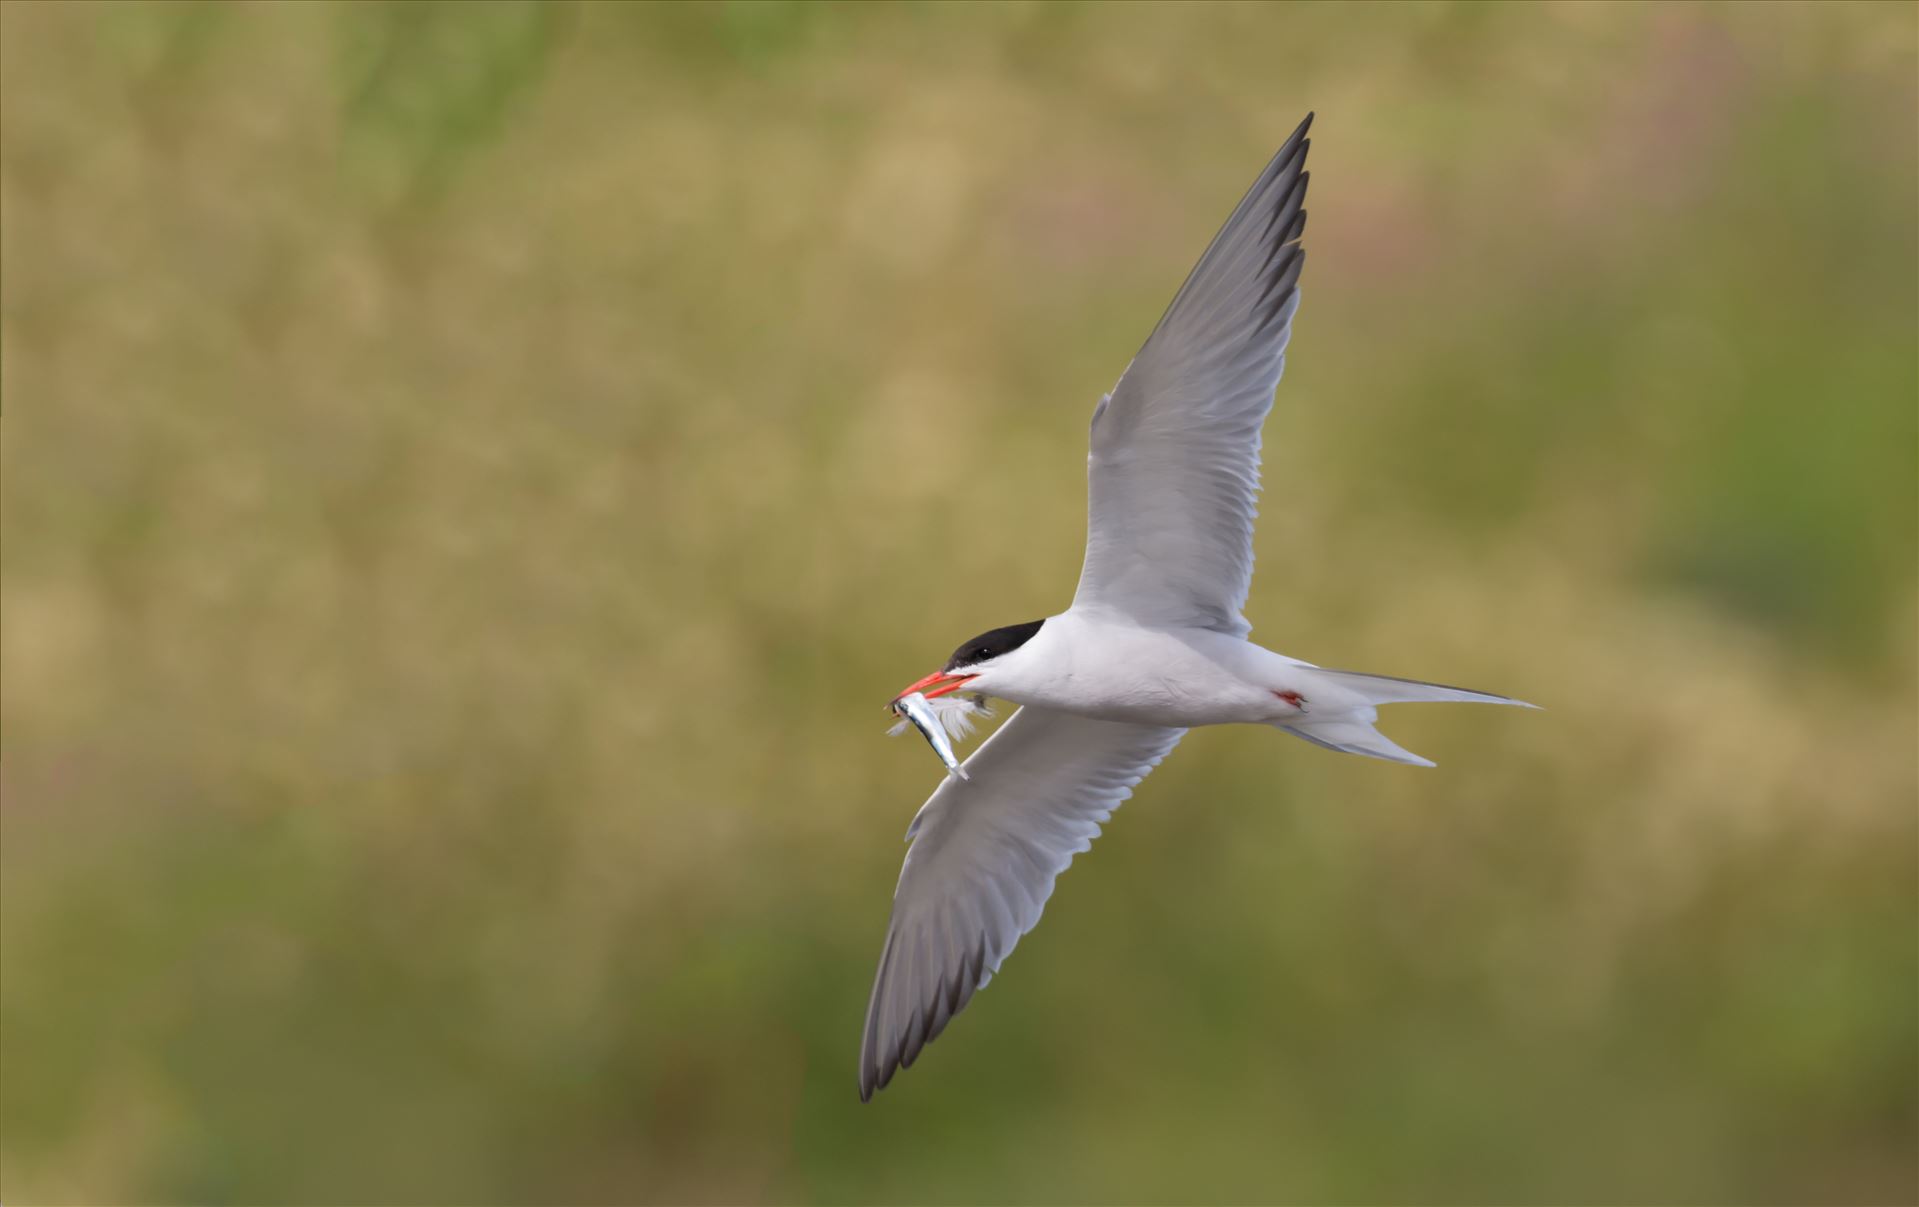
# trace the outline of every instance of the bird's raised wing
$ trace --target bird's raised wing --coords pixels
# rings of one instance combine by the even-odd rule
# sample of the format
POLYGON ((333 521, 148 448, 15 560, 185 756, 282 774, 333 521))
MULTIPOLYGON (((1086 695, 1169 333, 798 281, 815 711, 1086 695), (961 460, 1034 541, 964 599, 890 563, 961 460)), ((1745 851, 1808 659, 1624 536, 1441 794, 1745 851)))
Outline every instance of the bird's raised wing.
POLYGON ((1131 365, 1094 413, 1089 461, 1089 526, 1086 556, 1073 607, 1086 611, 1109 611, 1145 624, 1205 628, 1243 636, 1250 628, 1240 614, 1252 577, 1252 533, 1259 479, 1260 431, 1282 372, 1305 254, 1299 244, 1305 223, 1309 115, 1274 157, 1213 240, 1131 365))
POLYGON ((1024 707, 996 731, 964 764, 971 779, 946 778, 915 818, 865 1021, 860 1060, 860 1094, 864 1101, 912 1061, 994 974, 1022 935, 1035 926, 1056 879, 1076 853, 1087 850, 1112 812, 1181 739, 1185 730, 1101 721, 1024 707))

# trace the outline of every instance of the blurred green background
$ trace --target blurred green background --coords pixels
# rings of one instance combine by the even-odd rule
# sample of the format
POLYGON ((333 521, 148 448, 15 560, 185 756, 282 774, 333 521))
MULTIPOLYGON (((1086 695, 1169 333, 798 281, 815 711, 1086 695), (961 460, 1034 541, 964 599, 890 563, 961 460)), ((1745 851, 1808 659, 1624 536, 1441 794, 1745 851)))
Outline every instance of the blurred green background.
POLYGON ((10 1202, 1909 1202, 1919 1195, 1919 865, 1915 611, 1919 10, 1886 6, 126 6, 8 3, 0 11, 5 553, 0 1195, 10 1202), (1386 729, 1437 772, 1339 757, 1252 727, 1194 734, 1063 880, 1045 921, 953 1029, 871 1106, 855 1096, 856 1039, 909 818, 940 775, 923 743, 885 740, 881 702, 975 631, 1064 607, 1078 566, 1086 421, 1245 184, 1308 108, 1318 110, 1306 299, 1268 439, 1254 636, 1301 658, 1518 693, 1549 710, 1394 709, 1386 729))

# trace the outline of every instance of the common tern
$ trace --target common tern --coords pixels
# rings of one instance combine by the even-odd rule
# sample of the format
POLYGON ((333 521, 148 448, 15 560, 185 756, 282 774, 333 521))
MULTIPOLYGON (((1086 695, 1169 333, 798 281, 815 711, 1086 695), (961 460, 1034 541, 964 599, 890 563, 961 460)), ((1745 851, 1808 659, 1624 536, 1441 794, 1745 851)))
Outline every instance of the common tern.
POLYGON ((1241 610, 1249 591, 1261 431, 1282 373, 1303 267, 1309 114, 1266 166, 1207 248, 1131 364, 1093 411, 1090 437, 1088 538, 1082 571, 1072 605, 1059 615, 991 630, 962 644, 942 666, 902 691, 935 699, 962 688, 1021 706, 965 763, 963 775, 946 777, 915 817, 867 1012, 859 1061, 859 1091, 864 1101, 909 1065, 989 981, 1022 935, 1035 926, 1058 875, 1191 727, 1235 723, 1265 724, 1335 751, 1431 767, 1375 729, 1378 705, 1408 702, 1475 702, 1533 707, 1500 695, 1406 679, 1322 668, 1254 645, 1241 610))

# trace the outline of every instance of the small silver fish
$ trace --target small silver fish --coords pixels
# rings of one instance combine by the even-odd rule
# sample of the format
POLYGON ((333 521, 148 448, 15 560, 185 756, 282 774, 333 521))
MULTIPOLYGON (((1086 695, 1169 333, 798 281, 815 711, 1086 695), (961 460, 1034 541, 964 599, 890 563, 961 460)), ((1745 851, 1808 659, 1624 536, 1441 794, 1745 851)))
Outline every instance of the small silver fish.
POLYGON ((896 699, 890 706, 893 712, 911 723, 926 739, 951 774, 963 780, 970 778, 955 754, 947 735, 945 724, 935 712, 927 698, 921 693, 913 692, 896 699))

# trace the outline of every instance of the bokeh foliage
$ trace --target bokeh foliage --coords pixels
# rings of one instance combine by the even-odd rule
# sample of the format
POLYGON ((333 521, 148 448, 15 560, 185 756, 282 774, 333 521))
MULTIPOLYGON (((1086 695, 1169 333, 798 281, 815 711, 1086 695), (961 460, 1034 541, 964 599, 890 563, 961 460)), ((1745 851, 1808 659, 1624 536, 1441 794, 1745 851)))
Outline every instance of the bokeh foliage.
POLYGON ((0 8, 5 742, 0 883, 0 1197, 10 1202, 1283 1201, 1911 1202, 1919 1093, 1914 634, 1919 21, 1912 6, 9 5, 0 8), (1045 922, 950 1033, 870 1107, 853 1093, 857 1031, 907 820, 938 773, 923 747, 881 739, 881 701, 970 633, 1063 606, 1079 551, 1085 421, 1248 178, 1306 109, 1318 109, 1306 301, 1269 437, 1255 635, 1302 658, 1517 692, 1547 713, 1398 709, 1387 727, 1437 772, 1339 758, 1252 728, 1194 734, 1063 881, 1045 922))

